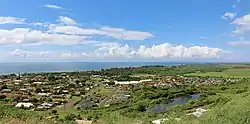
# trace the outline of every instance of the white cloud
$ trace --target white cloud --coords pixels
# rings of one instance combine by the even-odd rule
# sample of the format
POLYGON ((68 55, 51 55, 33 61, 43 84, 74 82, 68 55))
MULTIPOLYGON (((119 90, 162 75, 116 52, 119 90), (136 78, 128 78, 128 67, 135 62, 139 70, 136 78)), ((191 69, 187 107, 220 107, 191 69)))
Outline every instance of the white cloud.
POLYGON ((50 28, 50 32, 62 33, 74 35, 99 35, 112 37, 117 39, 128 40, 144 40, 153 37, 152 33, 139 31, 128 30, 121 28, 101 27, 103 28, 97 29, 83 28, 76 26, 64 26, 58 25, 60 26, 54 26, 50 28))
POLYGON ((231 23, 237 26, 234 32, 234 33, 239 34, 244 34, 246 32, 250 31, 250 14, 246 15, 242 17, 236 19, 231 23))
POLYGON ((222 19, 234 19, 236 17, 237 13, 226 12, 222 17, 222 19))
POLYGON ((76 25, 77 24, 76 21, 68 17, 64 16, 60 16, 59 19, 59 20, 62 24, 71 25, 76 25))
POLYGON ((101 58, 113 58, 111 59, 115 58, 117 59, 126 58, 131 58, 135 57, 136 53, 136 51, 132 48, 130 48, 127 44, 123 46, 122 46, 118 44, 116 45, 109 46, 105 46, 98 48, 99 49, 95 50, 95 54, 94 55, 101 58))
POLYGON ((84 41, 89 37, 85 36, 69 35, 61 34, 55 34, 43 32, 38 30, 34 30, 26 28, 14 28, 16 29, 8 30, 0 29, 0 44, 56 44, 67 45, 78 44, 82 44, 86 43, 84 41))
POLYGON ((94 52, 67 52, 45 51, 40 52, 34 51, 26 51, 19 49, 17 49, 13 51, 8 53, 8 55, 12 57, 29 58, 29 59, 36 58, 42 58, 48 60, 73 60, 71 59, 78 60, 116 60, 133 59, 138 60, 149 59, 153 59, 157 60, 159 59, 163 60, 176 59, 214 59, 224 55, 224 54, 228 52, 218 48, 212 48, 204 46, 196 46, 186 47, 182 45, 174 46, 170 44, 166 43, 158 45, 154 45, 151 47, 146 47, 142 45, 138 48, 133 48, 126 44, 126 45, 115 44, 109 45, 105 45, 101 46, 93 51, 94 52))
POLYGON ((9 17, 0 17, 0 24, 24 24, 25 23, 25 19, 16 17, 11 17, 7 16, 9 17))
POLYGON ((230 44, 228 45, 241 47, 247 47, 245 46, 249 47, 250 45, 250 41, 233 41, 228 43, 230 44))
POLYGON ((43 6, 47 8, 58 9, 65 9, 61 6, 50 4, 48 4, 43 6))
POLYGON ((78 59, 83 59, 89 56, 85 53, 81 53, 67 52, 60 52, 44 51, 27 51, 19 49, 17 49, 11 52, 9 52, 6 54, 10 57, 15 57, 27 59, 34 59, 34 58, 38 59, 47 60, 61 60, 78 59))
POLYGON ((105 33, 98 30, 94 29, 90 29, 82 28, 75 26, 59 26, 61 25, 57 26, 56 25, 51 27, 50 28, 49 32, 62 33, 72 35, 92 35, 103 34, 105 33))
POLYGON ((144 58, 148 59, 153 58, 160 59, 179 58, 179 59, 184 58, 217 58, 226 51, 223 50, 218 48, 211 48, 204 46, 198 46, 186 47, 181 45, 177 46, 174 46, 170 44, 166 43, 163 44, 157 45, 153 45, 152 47, 148 47, 148 48, 143 45, 141 45, 138 49, 132 48, 127 45, 123 46, 119 45, 115 45, 107 47, 108 46, 101 47, 95 51, 99 56, 112 57, 116 57, 135 58, 144 58))
POLYGON ((198 46, 186 47, 181 45, 177 46, 174 46, 170 44, 166 43, 158 45, 154 45, 150 48, 147 48, 144 46, 143 45, 138 49, 137 54, 142 57, 147 58, 216 58, 224 51, 218 48, 211 48, 204 46, 198 46))
POLYGON ((13 51, 8 53, 8 55, 12 56, 21 57, 27 58, 30 57, 46 57, 44 58, 49 57, 47 56, 51 53, 49 52, 32 52, 26 51, 19 49, 17 49, 13 51))
MULTIPOLYGON (((53 24, 41 22, 33 22, 26 24, 29 26, 36 26, 32 28, 24 28, 4 29, 0 29, 0 44, 39 44, 55 44, 68 45, 77 44, 92 43, 91 41, 87 40, 91 37, 96 36, 106 36, 111 37, 116 39, 129 40, 143 40, 154 36, 151 33, 147 32, 128 30, 122 28, 118 28, 104 27, 98 29, 92 28, 83 28, 76 25, 76 21, 68 17, 62 16, 60 16, 58 21, 60 21, 60 24, 53 24)), ((19 24, 25 23, 25 19, 18 18, 12 17, 0 17, 0 24, 12 23, 19 24)))
POLYGON ((153 37, 153 35, 151 33, 147 32, 138 31, 126 30, 122 28, 118 28, 106 27, 102 27, 101 30, 104 31, 107 36, 113 37, 118 39, 131 40, 143 40, 153 37))

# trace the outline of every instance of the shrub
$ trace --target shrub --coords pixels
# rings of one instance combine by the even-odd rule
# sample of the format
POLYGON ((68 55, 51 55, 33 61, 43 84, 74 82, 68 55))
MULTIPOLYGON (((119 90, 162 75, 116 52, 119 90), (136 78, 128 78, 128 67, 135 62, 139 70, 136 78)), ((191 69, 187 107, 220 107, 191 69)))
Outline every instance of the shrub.
POLYGON ((6 96, 4 95, 0 95, 0 100, 2 100, 6 98, 6 96))
POLYGON ((57 112, 57 110, 52 110, 51 112, 52 114, 56 114, 57 112))
POLYGON ((70 114, 66 116, 65 119, 66 120, 74 120, 76 116, 77 115, 71 114, 70 114))

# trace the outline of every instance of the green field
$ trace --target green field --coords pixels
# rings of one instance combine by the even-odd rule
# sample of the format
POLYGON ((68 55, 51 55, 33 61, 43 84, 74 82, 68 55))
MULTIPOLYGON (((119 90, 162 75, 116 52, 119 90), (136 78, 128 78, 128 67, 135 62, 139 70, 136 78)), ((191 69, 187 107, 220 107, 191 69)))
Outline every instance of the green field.
MULTIPOLYGON (((250 83, 243 83, 241 84, 237 84, 225 86, 215 86, 209 87, 205 90, 209 90, 217 93, 216 94, 216 95, 209 96, 205 99, 210 100, 216 100, 214 104, 207 105, 201 107, 209 110, 201 117, 200 118, 192 116, 188 116, 184 114, 180 114, 180 112, 186 113, 190 110, 179 111, 175 111, 172 113, 168 113, 169 118, 178 118, 182 119, 178 122, 174 120, 169 121, 165 121, 165 123, 164 124, 213 124, 249 124, 250 122, 250 105, 249 107, 250 101, 250 94, 249 87, 250 83)), ((176 108, 176 109, 188 107, 186 106, 191 106, 193 105, 189 103, 189 104, 181 106, 177 106, 180 108, 176 108)))
POLYGON ((228 69, 221 72, 208 72, 204 73, 200 72, 194 73, 185 74, 185 76, 201 76, 205 77, 203 76, 219 77, 236 77, 234 78, 246 77, 250 78, 250 69, 235 69, 231 68, 233 69, 228 69))

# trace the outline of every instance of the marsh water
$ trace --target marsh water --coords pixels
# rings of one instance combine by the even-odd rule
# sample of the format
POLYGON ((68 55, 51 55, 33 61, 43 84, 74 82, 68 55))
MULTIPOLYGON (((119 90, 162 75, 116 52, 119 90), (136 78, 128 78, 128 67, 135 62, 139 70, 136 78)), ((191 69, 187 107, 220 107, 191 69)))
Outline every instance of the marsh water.
POLYGON ((162 104, 158 104, 155 106, 151 108, 150 107, 150 111, 155 112, 163 112, 167 111, 168 107, 178 105, 185 104, 189 102, 191 100, 197 100, 199 99, 201 94, 199 93, 191 95, 187 96, 184 96, 178 97, 171 99, 173 102, 167 104, 163 103, 162 104))

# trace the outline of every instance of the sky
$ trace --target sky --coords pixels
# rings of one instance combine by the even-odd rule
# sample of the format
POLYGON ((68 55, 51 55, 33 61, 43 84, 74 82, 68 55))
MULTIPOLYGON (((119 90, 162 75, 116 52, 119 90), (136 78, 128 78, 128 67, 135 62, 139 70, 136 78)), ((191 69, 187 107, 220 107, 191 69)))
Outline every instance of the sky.
POLYGON ((150 0, 53 0, 0 0, 0 62, 30 62, 37 61, 41 62, 46 61, 146 61, 202 61, 225 62, 250 62, 250 46, 250 0, 158 0, 156 1, 150 0))

